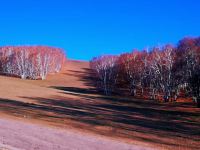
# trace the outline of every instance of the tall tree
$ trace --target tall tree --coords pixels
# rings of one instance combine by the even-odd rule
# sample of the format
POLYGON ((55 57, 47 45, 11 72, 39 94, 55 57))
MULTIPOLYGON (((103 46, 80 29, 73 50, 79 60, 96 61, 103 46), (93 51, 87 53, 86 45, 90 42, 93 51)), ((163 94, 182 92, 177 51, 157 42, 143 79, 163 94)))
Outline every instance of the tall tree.
POLYGON ((97 78, 99 79, 99 83, 98 86, 103 89, 104 93, 107 95, 108 95, 112 92, 114 87, 116 83, 117 75, 117 70, 116 72, 117 66, 117 61, 118 57, 117 56, 105 55, 106 56, 102 56, 94 58, 90 61, 90 65, 92 69, 93 69, 95 73, 97 78))

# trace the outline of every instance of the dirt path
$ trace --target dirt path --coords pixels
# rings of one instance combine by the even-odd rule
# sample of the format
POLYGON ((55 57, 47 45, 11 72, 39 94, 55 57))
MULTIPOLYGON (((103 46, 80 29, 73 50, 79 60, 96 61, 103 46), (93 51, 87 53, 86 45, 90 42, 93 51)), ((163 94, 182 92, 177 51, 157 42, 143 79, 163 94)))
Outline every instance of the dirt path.
POLYGON ((138 146, 131 145, 117 141, 112 140, 94 136, 93 135, 85 134, 73 131, 67 130, 69 131, 35 125, 17 121, 5 119, 0 119, 0 150, 8 149, 9 150, 103 150, 101 149, 108 150, 151 150, 148 148, 146 148, 138 146))

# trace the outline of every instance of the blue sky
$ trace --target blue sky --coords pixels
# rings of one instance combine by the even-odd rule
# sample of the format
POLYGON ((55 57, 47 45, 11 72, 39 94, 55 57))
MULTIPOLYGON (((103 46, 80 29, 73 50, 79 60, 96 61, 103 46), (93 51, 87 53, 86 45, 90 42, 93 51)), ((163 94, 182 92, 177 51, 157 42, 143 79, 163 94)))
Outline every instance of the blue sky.
POLYGON ((161 45, 167 43, 177 43, 180 38, 187 36, 200 36, 200 14, 199 10, 200 4, 200 0, 54 0, 1 0, 0 17, 0 45, 46 45, 59 47, 65 49, 68 57, 74 59, 88 60, 97 55, 108 54, 119 54, 124 52, 128 52, 135 48, 141 49, 155 45, 161 45))

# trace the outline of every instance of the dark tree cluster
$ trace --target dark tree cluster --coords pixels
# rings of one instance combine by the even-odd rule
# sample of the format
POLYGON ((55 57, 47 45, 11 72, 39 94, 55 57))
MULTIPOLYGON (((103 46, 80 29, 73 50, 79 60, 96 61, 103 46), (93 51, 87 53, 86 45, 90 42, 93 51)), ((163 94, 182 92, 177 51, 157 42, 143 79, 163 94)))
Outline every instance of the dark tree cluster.
POLYGON ((183 96, 187 97, 191 97, 198 105, 200 108, 200 37, 196 38, 185 38, 179 41, 179 42, 176 46, 170 45, 165 45, 161 47, 154 47, 150 50, 145 50, 141 51, 135 50, 133 52, 121 54, 120 56, 111 56, 109 55, 96 57, 91 60, 90 63, 91 68, 94 72, 97 79, 96 85, 99 89, 103 90, 106 95, 111 94, 117 91, 121 94, 128 94, 132 96, 143 97, 154 99, 161 100, 165 102, 172 101, 176 101, 178 97, 183 96))
POLYGON ((56 48, 44 46, 7 46, 3 47, 0 47, 0 73, 2 74, 16 76, 20 77, 23 79, 42 79, 42 80, 46 79, 47 74, 51 73, 55 73, 60 71, 64 62, 65 58, 65 56, 63 50, 56 48))

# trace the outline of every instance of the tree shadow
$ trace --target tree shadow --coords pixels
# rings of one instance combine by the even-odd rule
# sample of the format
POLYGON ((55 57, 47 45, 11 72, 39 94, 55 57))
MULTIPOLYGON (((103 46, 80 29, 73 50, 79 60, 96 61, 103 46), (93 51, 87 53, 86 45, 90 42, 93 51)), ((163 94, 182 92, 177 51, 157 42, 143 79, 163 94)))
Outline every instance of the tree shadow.
POLYGON ((84 130, 108 136, 119 137, 125 138, 138 141, 147 142, 153 144, 168 146, 172 149, 177 148, 200 149, 200 122, 199 118, 200 114, 200 110, 191 111, 186 111, 181 108, 190 108, 193 110, 193 105, 189 103, 168 104, 164 104, 153 101, 139 99, 135 99, 131 97, 109 96, 102 95, 95 87, 95 82, 96 80, 91 70, 87 68, 83 68, 83 71, 68 70, 67 75, 77 76, 81 82, 82 80, 87 87, 86 88, 59 86, 52 86, 48 88, 58 89, 59 93, 63 93, 64 96, 53 96, 49 98, 37 97, 20 97, 23 98, 32 100, 32 103, 25 102, 8 99, 0 99, 0 112, 17 116, 22 117, 32 118, 45 121, 50 123, 55 122, 59 124, 63 124, 77 128, 81 128, 84 130), (70 94, 76 97, 74 98, 70 98, 70 94))
POLYGON ((71 92, 85 94, 96 94, 99 92, 94 88, 86 88, 88 89, 84 88, 70 87, 56 86, 52 86, 49 88, 52 88, 60 90, 67 92, 71 92))
POLYGON ((81 71, 77 70, 79 71, 75 70, 67 70, 67 73, 62 73, 68 76, 70 76, 77 77, 79 81, 85 82, 83 83, 87 86, 90 86, 96 89, 96 84, 97 78, 96 78, 94 73, 92 69, 86 68, 81 68, 81 71))
MULTIPOLYGON (((74 99, 60 96, 56 96, 51 98, 31 97, 22 97, 33 100, 33 103, 26 103, 24 102, 6 99, 0 99, 0 111, 8 114, 12 114, 22 116, 27 116, 41 120, 52 122, 57 122, 63 124, 63 120, 72 120, 70 125, 76 127, 78 123, 85 130, 91 131, 100 134, 110 136, 119 137, 123 137, 140 141, 147 142, 169 146, 186 146, 192 149, 196 149, 200 148, 199 142, 200 136, 200 122, 198 118, 200 113, 196 113, 179 111, 175 111, 167 109, 156 109, 154 105, 150 105, 134 103, 138 100, 136 100, 130 104, 130 103, 121 102, 120 99, 118 103, 112 102, 108 99, 99 97, 92 96, 95 98, 90 97, 86 97, 85 98, 83 94, 82 97, 78 99, 74 99), (178 138, 191 140, 194 144, 187 145, 188 143, 177 143, 175 142, 178 138), (174 141, 168 140, 170 139, 174 139, 174 141)), ((70 90, 74 92, 74 89, 70 90)))

